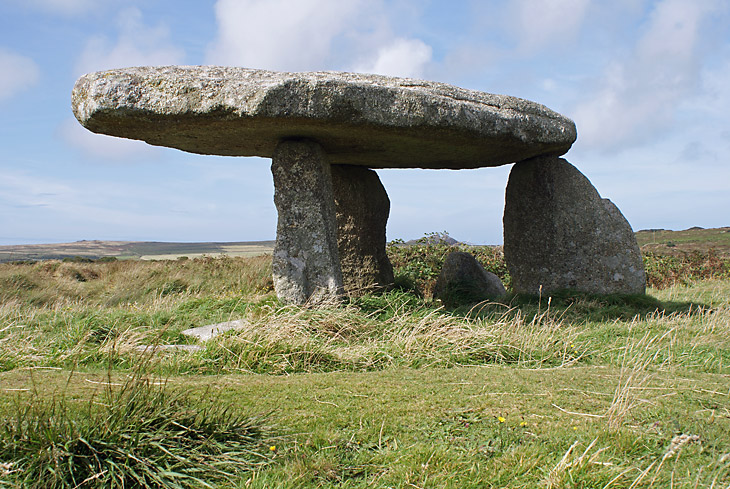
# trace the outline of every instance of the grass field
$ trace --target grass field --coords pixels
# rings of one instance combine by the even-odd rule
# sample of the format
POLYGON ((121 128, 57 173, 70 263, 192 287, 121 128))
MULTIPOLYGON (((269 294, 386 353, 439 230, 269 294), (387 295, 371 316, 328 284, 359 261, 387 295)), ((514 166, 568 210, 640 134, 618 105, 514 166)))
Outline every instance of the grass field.
POLYGON ((85 240, 71 243, 64 243, 0 246, 0 262, 59 259, 102 259, 107 258, 157 260, 185 258, 198 258, 206 256, 257 256, 273 252, 274 241, 237 242, 223 243, 208 242, 198 243, 149 242, 129 241, 91 241, 85 240))
MULTIPOLYGON (((676 263, 647 257, 659 284, 644 296, 602 298, 570 293, 551 298, 509 297, 501 302, 445 310, 428 295, 443 249, 437 246, 391 251, 402 288, 388 293, 313 307, 283 306, 271 291, 270 258, 207 258, 160 262, 122 261, 103 263, 44 262, 0 265, 0 410, 5 421, 0 431, 0 487, 210 487, 586 488, 730 488, 730 284, 727 260, 720 259, 714 271, 688 278, 677 273, 676 263), (195 342, 180 332, 188 327, 242 318, 244 327, 212 339, 195 351, 153 347, 195 342)), ((509 282, 497 249, 489 249, 479 259, 509 282)))
MULTIPOLYGON (((177 259, 181 257, 198 258, 209 256, 240 256, 249 257, 272 253, 274 241, 239 242, 221 243, 212 242, 192 243, 83 240, 71 243, 0 246, 0 263, 14 261, 83 258, 96 259, 105 258, 159 260, 177 259)), ((723 256, 730 256, 730 227, 709 229, 693 228, 682 231, 660 230, 643 230, 636 232, 637 241, 644 251, 676 256, 694 252, 708 253, 711 249, 723 256)), ((439 233, 431 233, 419 240, 412 240, 408 243, 429 242, 439 233)))
POLYGON ((694 228, 680 231, 662 230, 643 230, 636 233, 638 243, 643 250, 675 255, 683 253, 699 252, 706 253, 711 249, 722 255, 730 255, 730 227, 708 229, 694 228))

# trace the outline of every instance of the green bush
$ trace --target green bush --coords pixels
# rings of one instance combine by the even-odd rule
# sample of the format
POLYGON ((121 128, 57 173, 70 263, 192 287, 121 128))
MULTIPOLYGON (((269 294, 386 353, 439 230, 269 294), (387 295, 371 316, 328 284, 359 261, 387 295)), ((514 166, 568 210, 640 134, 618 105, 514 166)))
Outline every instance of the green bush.
POLYGON ((65 263, 93 263, 94 261, 92 258, 79 256, 75 256, 71 257, 64 257, 61 261, 65 263))
MULTIPOLYGON (((511 279, 505 262, 502 246, 473 246, 460 244, 452 245, 431 242, 424 238, 416 244, 408 245, 400 241, 391 242, 387 249, 396 277, 396 284, 405 289, 414 288, 423 296, 430 296, 447 254, 453 251, 464 251, 474 255, 486 270, 497 275, 509 290, 511 279)), ((643 252, 643 259, 646 272, 648 286, 658 289, 666 288, 676 284, 685 285, 700 280, 730 278, 730 257, 720 256, 714 249, 706 253, 696 251, 679 255, 667 255, 654 252, 643 252)))
POLYGON ((644 252, 643 257, 647 278, 647 285, 659 289, 666 288, 676 284, 686 285, 699 280, 730 278, 730 257, 722 257, 715 250, 711 250, 707 253, 696 251, 679 255, 665 255, 653 252, 644 252))
POLYGON ((394 242, 389 244, 387 251, 390 260, 393 266, 397 284, 414 284, 416 289, 424 296, 430 296, 441 269, 446 256, 453 251, 461 251, 471 253, 486 270, 498 276, 506 287, 509 288, 511 281, 504 259, 502 247, 492 246, 450 245, 439 243, 422 242, 412 245, 406 245, 401 242, 394 242))

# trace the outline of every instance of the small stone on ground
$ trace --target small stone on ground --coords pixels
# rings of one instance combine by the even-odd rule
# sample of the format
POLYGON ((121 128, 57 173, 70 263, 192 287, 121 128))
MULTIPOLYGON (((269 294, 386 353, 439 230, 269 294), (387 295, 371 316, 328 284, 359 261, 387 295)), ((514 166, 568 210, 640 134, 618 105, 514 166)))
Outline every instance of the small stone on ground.
POLYGON ((201 341, 207 341, 224 332, 243 328, 244 324, 242 320, 235 320, 226 322, 214 324, 192 328, 182 331, 183 335, 189 336, 197 338, 201 341))
POLYGON ((486 300, 499 298, 506 294, 506 290, 500 279, 494 274, 485 270, 472 254, 465 252, 455 251, 448 254, 445 259, 434 289, 434 297, 441 299, 445 306, 452 307, 461 305, 478 303, 486 300))

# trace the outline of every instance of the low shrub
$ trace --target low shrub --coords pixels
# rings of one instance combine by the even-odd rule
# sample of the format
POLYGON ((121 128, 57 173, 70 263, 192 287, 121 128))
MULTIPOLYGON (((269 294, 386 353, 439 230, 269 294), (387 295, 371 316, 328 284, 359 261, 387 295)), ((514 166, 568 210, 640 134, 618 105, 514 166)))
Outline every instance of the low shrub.
POLYGON ((236 475, 267 462, 267 457, 256 452, 266 434, 262 418, 244 416, 212 402, 202 405, 184 393, 136 375, 119 387, 107 387, 100 399, 93 399, 80 408, 64 397, 49 399, 32 392, 32 399, 19 399, 13 415, 0 429, 0 486, 35 488, 121 488, 125 487, 162 488, 212 487, 209 483, 234 480, 236 475))
POLYGON ((661 289, 676 285, 686 285, 699 280, 730 278, 730 257, 721 257, 714 249, 706 253, 699 251, 677 255, 666 255, 648 251, 643 253, 644 266, 646 271, 647 285, 657 289, 661 289))
POLYGON ((61 261, 65 263, 92 263, 95 261, 93 258, 80 256, 75 256, 71 257, 64 257, 61 261))
POLYGON ((441 242, 433 243, 425 241, 412 245, 405 245, 401 243, 390 243, 387 250, 389 258, 394 268, 397 284, 414 284, 416 289, 424 296, 430 297, 446 256, 453 251, 461 251, 471 253, 486 270, 498 276, 506 287, 509 288, 511 281, 501 246, 475 246, 459 244, 455 245, 449 245, 441 242))
MULTIPOLYGON (((460 244, 450 245, 441 242, 433 243, 424 240, 416 244, 408 245, 401 242, 390 243, 388 247, 388 255, 393 265, 396 276, 396 283, 405 288, 414 288, 425 297, 430 297, 447 253, 454 251, 465 251, 476 257, 486 270, 497 275, 509 290, 511 279, 504 258, 502 246, 473 246, 460 244)), ((730 278, 730 257, 722 256, 713 249, 708 252, 695 251, 678 255, 668 255, 647 251, 642 252, 647 279, 647 285, 653 288, 662 289, 676 285, 686 285, 699 280, 730 278)))

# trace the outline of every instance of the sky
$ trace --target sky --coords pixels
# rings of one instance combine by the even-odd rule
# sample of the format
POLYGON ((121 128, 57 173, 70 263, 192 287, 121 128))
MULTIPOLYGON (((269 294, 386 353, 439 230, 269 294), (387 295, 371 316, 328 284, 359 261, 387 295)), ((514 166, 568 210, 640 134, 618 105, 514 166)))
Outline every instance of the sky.
MULTIPOLYGON (((589 178, 604 198, 612 199, 635 229, 730 226, 730 0, 711 0, 169 0, 0 0, 0 245, 96 240, 199 241, 245 241, 274 239, 277 224, 269 159, 203 156, 90 133, 76 122, 69 106, 75 79, 88 72, 141 65, 224 65, 285 71, 355 71, 433 80, 480 91, 510 95, 536 101, 575 120, 579 138, 565 157, 589 178)), ((475 244, 501 244, 504 192, 511 165, 474 170, 377 170, 392 202, 387 239, 411 239, 442 230, 459 240, 475 244)))

